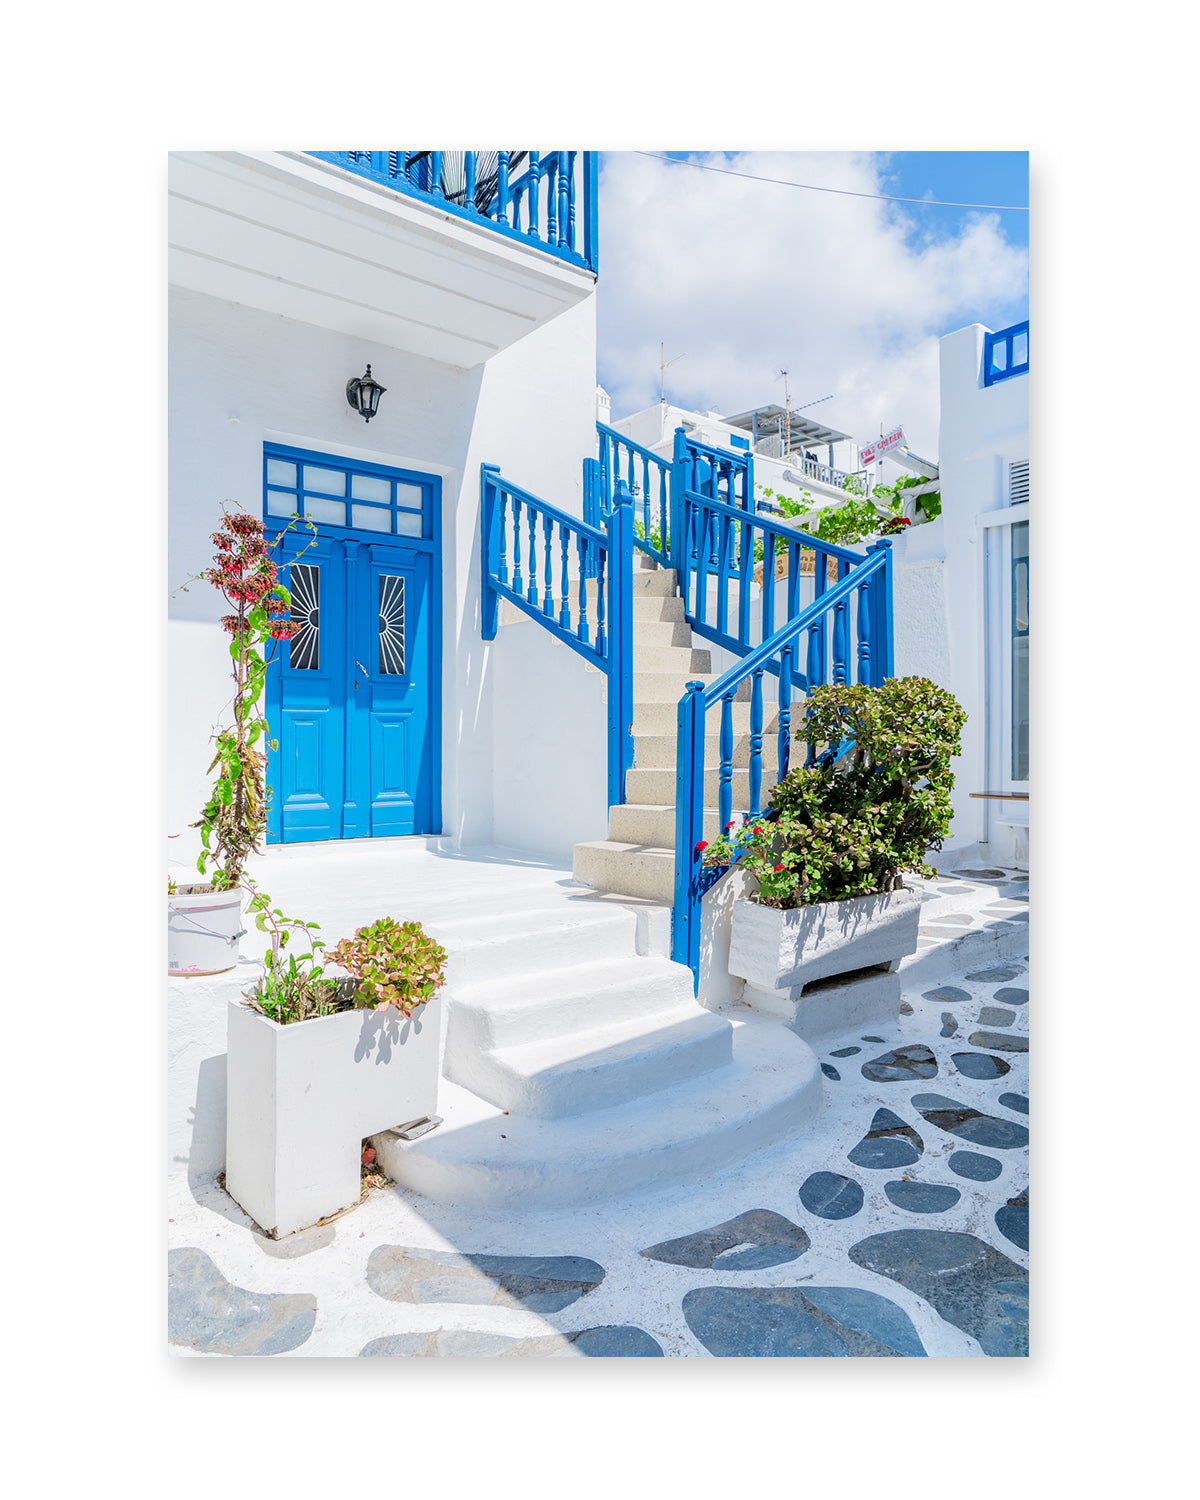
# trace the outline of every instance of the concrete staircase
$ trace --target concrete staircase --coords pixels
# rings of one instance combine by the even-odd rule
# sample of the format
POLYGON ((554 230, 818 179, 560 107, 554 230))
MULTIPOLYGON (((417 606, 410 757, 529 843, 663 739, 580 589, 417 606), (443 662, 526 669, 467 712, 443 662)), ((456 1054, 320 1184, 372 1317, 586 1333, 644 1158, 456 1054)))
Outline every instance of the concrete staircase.
POLYGON ((670 936, 661 909, 566 885, 531 904, 504 902, 426 916, 424 925, 447 949, 447 1025, 438 1109, 446 1121, 434 1132, 407 1143, 392 1130, 373 1137, 381 1168, 399 1184, 437 1199, 482 1206, 517 1205, 541 1209, 671 1188, 733 1163, 802 1129, 819 1105, 823 1083, 817 1059, 806 1043, 772 1019, 734 1020, 705 1009, 694 998, 691 971, 663 956, 670 936))
MULTIPOLYGON (((576 880, 595 889, 671 903, 674 895, 674 862, 677 704, 689 681, 713 682, 710 650, 694 648, 690 628, 683 619, 683 600, 675 596, 675 570, 661 569, 640 552, 634 574, 634 766, 626 775, 626 804, 609 808, 608 839, 576 844, 572 866, 576 880)), ((733 816, 749 811, 750 685, 744 684, 733 706, 734 751, 733 816)), ((710 840, 718 834, 719 710, 713 709, 706 721, 703 837, 710 840)), ((777 713, 764 704, 762 804, 775 784, 777 713)))

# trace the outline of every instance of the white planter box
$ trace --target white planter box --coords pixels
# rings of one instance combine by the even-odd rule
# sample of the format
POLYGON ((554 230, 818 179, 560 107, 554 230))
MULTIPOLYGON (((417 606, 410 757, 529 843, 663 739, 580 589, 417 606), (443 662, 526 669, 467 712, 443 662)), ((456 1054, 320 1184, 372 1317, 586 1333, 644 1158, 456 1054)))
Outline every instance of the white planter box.
POLYGON ((442 1000, 439 994, 406 1019, 392 1010, 355 1010, 282 1027, 236 1000, 228 1004, 226 1189, 265 1231, 279 1238, 359 1202, 361 1139, 433 1114, 437 1104, 442 1000))
POLYGON ((730 972, 765 990, 793 990, 820 979, 886 963, 894 965, 901 957, 916 951, 920 903, 918 893, 904 888, 888 893, 782 911, 745 900, 734 903, 729 964, 730 972))

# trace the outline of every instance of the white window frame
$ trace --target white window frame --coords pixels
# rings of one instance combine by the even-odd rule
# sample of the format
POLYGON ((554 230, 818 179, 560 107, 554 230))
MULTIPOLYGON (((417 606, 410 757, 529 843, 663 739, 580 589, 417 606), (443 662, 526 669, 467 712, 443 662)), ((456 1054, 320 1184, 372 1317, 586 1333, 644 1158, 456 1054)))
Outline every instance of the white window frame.
MULTIPOLYGON (((1030 520, 1029 501, 983 514, 977 518, 981 546, 981 590, 984 654, 984 784, 980 791, 1029 793, 1029 781, 1011 777, 1012 715, 1011 553, 1012 526, 1030 520)), ((993 824, 1028 826, 1028 800, 984 800, 984 838, 990 842, 993 824)))

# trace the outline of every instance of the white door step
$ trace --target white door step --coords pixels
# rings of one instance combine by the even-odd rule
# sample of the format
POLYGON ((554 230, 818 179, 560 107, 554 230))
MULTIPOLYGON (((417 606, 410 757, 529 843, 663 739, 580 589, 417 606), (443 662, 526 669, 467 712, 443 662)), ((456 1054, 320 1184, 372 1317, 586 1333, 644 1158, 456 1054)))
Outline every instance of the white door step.
POLYGON ((693 979, 689 968, 666 959, 636 956, 524 974, 498 983, 485 980, 473 986, 457 987, 450 992, 447 1051, 488 1050, 530 1042, 568 1031, 585 1031, 610 1021, 621 1022, 641 1018, 645 1023, 685 1002, 693 1004, 693 979))
POLYGON ((813 1049, 776 1021, 733 1022, 733 1060, 724 1067, 641 1100, 579 1116, 550 1120, 504 1114, 467 1090, 443 1082, 438 1107, 445 1123, 417 1141, 403 1142, 390 1132, 373 1137, 381 1169, 401 1186, 436 1200, 483 1207, 549 1209, 671 1190, 702 1178, 801 1132, 817 1110, 822 1096, 822 1075, 813 1049))
POLYGON ((455 989, 478 983, 553 969, 636 953, 637 916, 631 911, 615 907, 602 908, 581 900, 566 915, 538 910, 523 911, 468 924, 453 932, 448 925, 429 924, 427 930, 440 941, 448 941, 447 982, 455 989))
POLYGON ((496 1106, 524 1117, 556 1118, 579 1115, 651 1095, 727 1064, 732 1058, 732 1026, 729 1021, 701 1008, 689 994, 683 1004, 655 1019, 652 1027, 641 1017, 484 1052, 469 1048, 446 1061, 445 1075, 496 1106))
POLYGON ((646 897, 659 901, 672 902, 674 898, 674 857, 672 848, 647 846, 608 840, 600 840, 575 844, 573 870, 577 880, 596 889, 646 897))

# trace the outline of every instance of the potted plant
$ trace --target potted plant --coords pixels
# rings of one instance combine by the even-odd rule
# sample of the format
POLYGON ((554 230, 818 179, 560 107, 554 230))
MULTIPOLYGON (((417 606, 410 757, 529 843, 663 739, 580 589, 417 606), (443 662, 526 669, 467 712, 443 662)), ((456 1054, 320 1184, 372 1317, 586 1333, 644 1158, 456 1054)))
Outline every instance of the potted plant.
POLYGON ((333 972, 323 963, 324 945, 310 939, 314 924, 296 922, 266 905, 258 911, 259 925, 273 937, 264 976, 246 996, 228 1005, 226 1190, 265 1231, 277 1238, 313 1224, 359 1202, 361 1143, 364 1137, 408 1125, 435 1115, 440 1066, 441 998, 446 952, 416 923, 382 918, 335 945, 333 972), (311 952, 284 957, 281 951, 290 932, 311 940, 311 952))
POLYGON ((196 865, 206 883, 168 884, 168 970, 171 975, 212 974, 233 968, 237 963, 243 904, 253 891, 243 879, 247 855, 257 851, 266 823, 265 756, 259 746, 267 743, 268 727, 260 706, 269 658, 278 641, 290 639, 300 626, 286 618, 290 605, 289 591, 279 582, 261 519, 223 507, 223 523, 211 537, 217 548, 213 564, 197 576, 216 587, 231 611, 220 622, 229 635, 234 685, 232 726, 216 732, 216 751, 209 769, 217 772, 211 795, 197 823, 203 846, 196 865))
POLYGON ((901 957, 916 950, 920 898, 902 885, 903 871, 933 875, 925 854, 941 845, 951 826, 951 757, 959 753, 965 714, 952 695, 922 677, 890 679, 880 687, 832 685, 813 690, 797 738, 821 749, 815 763, 794 768, 773 790, 767 816, 729 829, 702 850, 706 867, 741 861, 751 878, 749 893, 733 905, 729 971, 747 981, 749 1000, 774 998, 777 1007, 800 999, 806 986, 863 970, 895 970, 901 957))

